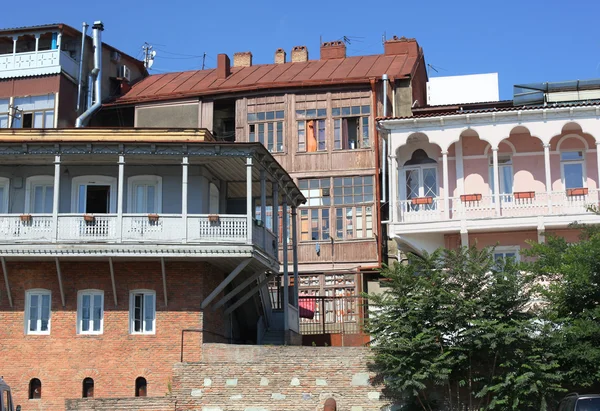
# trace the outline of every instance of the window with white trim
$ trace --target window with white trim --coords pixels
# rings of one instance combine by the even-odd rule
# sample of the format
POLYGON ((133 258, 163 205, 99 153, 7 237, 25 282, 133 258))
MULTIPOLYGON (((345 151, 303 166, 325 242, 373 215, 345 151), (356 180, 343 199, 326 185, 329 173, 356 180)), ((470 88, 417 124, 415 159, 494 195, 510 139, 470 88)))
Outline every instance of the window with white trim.
POLYGON ((72 212, 78 213, 99 214, 113 213, 116 212, 116 189, 117 179, 114 177, 95 175, 83 176, 72 178, 72 212))
MULTIPOLYGON (((513 194, 513 172, 512 159, 510 155, 498 155, 499 183, 500 189, 498 194, 513 194)), ((493 162, 493 158, 491 155, 489 158, 489 171, 490 191, 493 195, 495 192, 494 182, 493 162)))
POLYGON ((0 213, 8 213, 9 198, 9 194, 10 182, 9 178, 1 177, 0 178, 0 213))
POLYGON ((45 95, 39 96, 19 97, 15 98, 13 104, 12 128, 54 128, 54 121, 55 95, 52 93, 45 95))
POLYGON ((149 290, 135 290, 130 293, 130 334, 155 334, 156 308, 156 295, 155 291, 149 290))
POLYGON ((144 213, 153 214, 162 212, 162 177, 151 175, 143 175, 139 176, 133 176, 128 178, 128 211, 132 213, 144 213))
POLYGON ((515 261, 519 261, 520 259, 519 253, 520 247, 516 246, 499 246, 494 249, 494 260, 498 262, 503 261, 507 261, 505 260, 511 259, 515 261))
POLYGON ((77 330, 77 334, 103 334, 104 292, 100 290, 84 290, 78 292, 77 330))
POLYGON ((25 334, 50 334, 51 318, 51 292, 48 290, 40 289, 26 290, 25 302, 25 334))
POLYGON ((33 176, 26 179, 26 188, 25 211, 27 213, 44 213, 48 214, 53 212, 53 194, 54 176, 33 176))
POLYGON ((259 142, 265 146, 269 152, 275 153, 284 151, 283 127, 284 119, 284 110, 277 110, 275 111, 268 111, 264 112, 248 113, 247 117, 249 141, 252 142, 259 142))
POLYGON ((560 153, 561 159, 561 170, 565 189, 580 188, 585 187, 585 151, 563 151, 560 153))

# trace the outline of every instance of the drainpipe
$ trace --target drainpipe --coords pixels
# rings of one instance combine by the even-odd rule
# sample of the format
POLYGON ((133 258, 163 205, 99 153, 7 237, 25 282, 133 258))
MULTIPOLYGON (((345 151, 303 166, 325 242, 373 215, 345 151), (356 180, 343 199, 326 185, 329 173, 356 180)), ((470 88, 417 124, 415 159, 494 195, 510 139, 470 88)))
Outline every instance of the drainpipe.
POLYGON ((93 33, 94 63, 94 68, 91 73, 94 79, 95 97, 95 103, 90 107, 81 115, 76 119, 75 127, 80 128, 84 126, 88 122, 91 115, 100 108, 102 100, 101 85, 102 69, 101 71, 102 61, 102 50, 101 33, 104 29, 103 23, 100 21, 96 21, 92 27, 93 33))
MULTIPOLYGON (((387 202, 386 168, 387 154, 387 141, 386 136, 382 136, 382 184, 385 186, 382 192, 381 204, 387 202)), ((387 101, 388 75, 383 73, 382 78, 382 87, 383 109, 383 113, 382 117, 387 117, 387 101)))
POLYGON ((87 32, 88 24, 85 22, 83 22, 82 29, 82 38, 80 54, 79 70, 78 83, 78 93, 76 111, 79 115, 81 103, 82 90, 83 82, 83 65, 84 59, 85 43, 87 32))

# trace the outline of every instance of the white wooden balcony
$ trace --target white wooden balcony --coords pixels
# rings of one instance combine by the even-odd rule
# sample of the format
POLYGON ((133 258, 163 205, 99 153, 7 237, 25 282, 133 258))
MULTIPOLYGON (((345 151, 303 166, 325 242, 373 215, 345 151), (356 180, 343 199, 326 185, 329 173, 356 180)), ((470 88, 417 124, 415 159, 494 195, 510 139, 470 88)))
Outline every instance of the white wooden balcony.
POLYGON ((71 58, 69 54, 58 49, 53 50, 35 51, 0 55, 0 78, 12 78, 44 75, 57 74, 63 71, 76 80, 78 76, 78 62, 71 58))

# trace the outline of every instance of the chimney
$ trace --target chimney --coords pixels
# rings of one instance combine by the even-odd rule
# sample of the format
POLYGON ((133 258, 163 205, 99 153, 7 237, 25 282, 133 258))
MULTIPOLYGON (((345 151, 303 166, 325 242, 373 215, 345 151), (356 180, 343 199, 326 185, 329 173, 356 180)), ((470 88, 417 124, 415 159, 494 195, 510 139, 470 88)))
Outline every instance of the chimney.
POLYGON ((280 48, 276 50, 275 55, 274 63, 277 64, 282 64, 286 62, 286 52, 281 48, 280 48))
POLYGON ((234 52, 233 62, 233 66, 236 67, 248 67, 252 66, 252 53, 250 52, 236 52, 235 54, 234 52))
POLYGON ((407 54, 415 57, 419 55, 419 47, 417 42, 414 38, 410 38, 393 36, 393 38, 385 41, 384 46, 384 55, 394 55, 407 54))
POLYGON ((227 54, 218 54, 217 59, 217 78, 221 79, 225 79, 229 76, 231 72, 230 67, 230 60, 227 54))
POLYGON ((292 50, 292 56, 291 61, 294 62, 304 62, 308 61, 308 51, 306 47, 307 46, 294 46, 292 50))
POLYGON ((346 44, 342 41, 333 41, 331 42, 325 42, 321 44, 320 51, 320 59, 322 60, 337 59, 346 58, 346 44))

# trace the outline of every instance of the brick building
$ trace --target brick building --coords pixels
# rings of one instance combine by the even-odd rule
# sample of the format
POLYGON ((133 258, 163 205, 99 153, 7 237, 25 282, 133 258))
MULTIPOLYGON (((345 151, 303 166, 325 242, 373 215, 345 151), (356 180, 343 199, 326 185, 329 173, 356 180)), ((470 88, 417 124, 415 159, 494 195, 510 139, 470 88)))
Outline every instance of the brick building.
POLYGON ((57 130, 0 130, 0 262, 3 280, 0 285, 0 356, 3 360, 1 372, 23 410, 63 410, 65 398, 163 396, 172 388, 172 368, 185 352, 187 362, 201 358, 203 342, 256 342, 263 329, 285 332, 290 342, 299 329, 297 301, 290 297, 285 319, 273 313, 266 287, 268 280, 281 269, 277 257, 278 236, 265 227, 265 221, 254 219, 248 206, 253 198, 267 199, 294 210, 304 199, 296 185, 262 145, 255 143, 217 143, 207 130, 122 129, 118 130, 85 128, 57 130))

